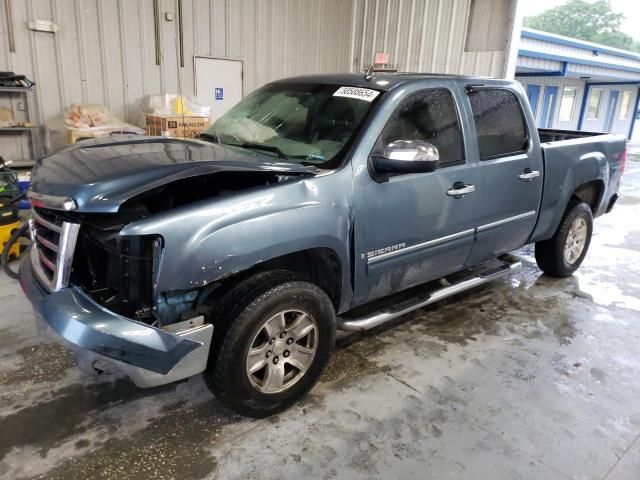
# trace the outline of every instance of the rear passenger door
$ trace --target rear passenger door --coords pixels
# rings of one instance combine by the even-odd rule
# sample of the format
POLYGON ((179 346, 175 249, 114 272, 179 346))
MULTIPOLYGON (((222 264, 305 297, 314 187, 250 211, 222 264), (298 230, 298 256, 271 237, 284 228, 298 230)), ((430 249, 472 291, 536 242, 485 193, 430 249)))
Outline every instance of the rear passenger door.
POLYGON ((533 121, 529 112, 523 108, 523 99, 507 87, 467 87, 468 104, 473 120, 471 127, 475 130, 475 151, 469 153, 477 160, 479 175, 475 198, 477 227, 476 240, 467 264, 474 265, 525 245, 535 226, 542 190, 542 174, 543 164, 541 148, 531 139, 536 137, 529 132, 528 127, 533 121))

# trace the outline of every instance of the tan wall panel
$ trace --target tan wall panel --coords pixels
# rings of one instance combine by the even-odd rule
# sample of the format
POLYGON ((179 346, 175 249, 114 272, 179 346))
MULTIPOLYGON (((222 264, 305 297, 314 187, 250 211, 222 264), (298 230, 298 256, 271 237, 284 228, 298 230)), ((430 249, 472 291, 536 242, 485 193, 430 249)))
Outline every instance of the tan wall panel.
MULTIPOLYGON (((10 54, 5 21, 4 2, 0 2, 0 69, 22 73, 37 82, 42 113, 46 121, 60 116, 63 109, 72 103, 83 102, 106 104, 120 119, 133 120, 138 103, 148 93, 177 92, 180 82, 186 95, 194 92, 194 55, 241 59, 244 63, 244 93, 248 93, 268 81, 296 74, 347 71, 351 40, 352 2, 345 0, 183 0, 184 52, 184 69, 177 66, 178 13, 176 0, 160 0, 160 39, 162 55, 161 65, 155 65, 153 0, 12 0, 16 51, 10 54), (56 21, 58 33, 36 32, 27 29, 27 21, 34 19, 56 21), (171 23, 164 19, 165 12, 173 13, 175 18, 171 23)), ((22 158, 28 155, 24 144, 15 137, 2 136, 0 140, 0 154, 10 158, 22 158)))

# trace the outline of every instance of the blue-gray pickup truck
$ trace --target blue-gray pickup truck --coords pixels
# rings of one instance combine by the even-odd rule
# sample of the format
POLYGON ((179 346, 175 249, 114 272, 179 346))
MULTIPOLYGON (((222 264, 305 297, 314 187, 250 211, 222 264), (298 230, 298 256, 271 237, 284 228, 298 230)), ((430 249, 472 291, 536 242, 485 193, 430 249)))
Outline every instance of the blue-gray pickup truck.
POLYGON ((194 140, 133 136, 82 141, 37 162, 30 186, 32 249, 21 265, 20 282, 36 313, 39 325, 76 353, 79 366, 93 373, 120 372, 144 388, 203 374, 212 391, 240 414, 261 418, 284 409, 312 388, 333 350, 337 331, 364 331, 443 298, 511 273, 521 265, 509 252, 534 242, 537 264, 548 276, 570 276, 582 263, 590 243, 593 219, 613 208, 626 157, 626 140, 621 136, 537 129, 525 95, 518 82, 472 77, 407 74, 346 74, 305 76, 276 81, 254 91, 194 140))

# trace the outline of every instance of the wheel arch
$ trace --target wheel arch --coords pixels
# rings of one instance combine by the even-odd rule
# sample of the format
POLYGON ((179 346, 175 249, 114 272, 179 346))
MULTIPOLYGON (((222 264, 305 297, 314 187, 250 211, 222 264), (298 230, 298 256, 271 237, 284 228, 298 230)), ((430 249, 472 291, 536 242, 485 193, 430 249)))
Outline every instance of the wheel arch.
POLYGON ((576 201, 588 203, 594 217, 598 216, 602 211, 602 205, 609 176, 607 160, 603 153, 593 152, 583 155, 568 168, 563 166, 571 159, 559 154, 549 155, 554 152, 545 150, 545 165, 551 166, 545 170, 544 184, 539 216, 535 229, 530 238, 529 243, 547 240, 555 234, 568 210, 576 201))
POLYGON ((587 182, 580 185, 574 190, 567 203, 565 210, 571 205, 572 201, 583 202, 588 204, 591 209, 594 216, 595 216, 602 201, 605 189, 604 181, 600 179, 587 182))
POLYGON ((349 300, 344 291, 349 285, 348 275, 349 269, 344 267, 338 254, 335 250, 327 247, 316 247, 287 253, 253 265, 220 279, 216 282, 218 286, 211 293, 216 296, 221 296, 238 283, 258 273, 275 270, 283 270, 288 271, 316 285, 324 291, 330 298, 336 311, 341 310, 341 305, 349 300))
POLYGON ((604 183, 601 179, 596 179, 578 185, 567 198, 563 209, 557 212, 554 227, 551 231, 549 237, 551 237, 560 227, 568 211, 576 204, 584 202, 590 207, 592 214, 595 218, 603 197, 605 188, 604 183))

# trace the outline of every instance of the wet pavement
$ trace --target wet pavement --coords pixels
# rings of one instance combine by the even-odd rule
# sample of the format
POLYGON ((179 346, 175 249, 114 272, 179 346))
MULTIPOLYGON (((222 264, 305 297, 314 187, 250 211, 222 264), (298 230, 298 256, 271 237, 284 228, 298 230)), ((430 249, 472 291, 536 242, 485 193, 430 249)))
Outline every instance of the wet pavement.
POLYGON ((619 203, 612 213, 598 219, 590 251, 580 271, 571 278, 558 280, 541 275, 534 262, 532 247, 518 252, 525 267, 511 276, 421 310, 373 333, 343 341, 321 381, 303 402, 284 413, 266 420, 249 420, 233 414, 212 397, 199 377, 182 383, 149 390, 138 389, 124 379, 84 376, 64 348, 42 342, 35 334, 30 308, 16 283, 0 275, 0 479, 96 479, 119 478, 154 479, 220 478, 224 479, 341 478, 564 479, 639 479, 640 470, 640 163, 629 162, 619 203))

